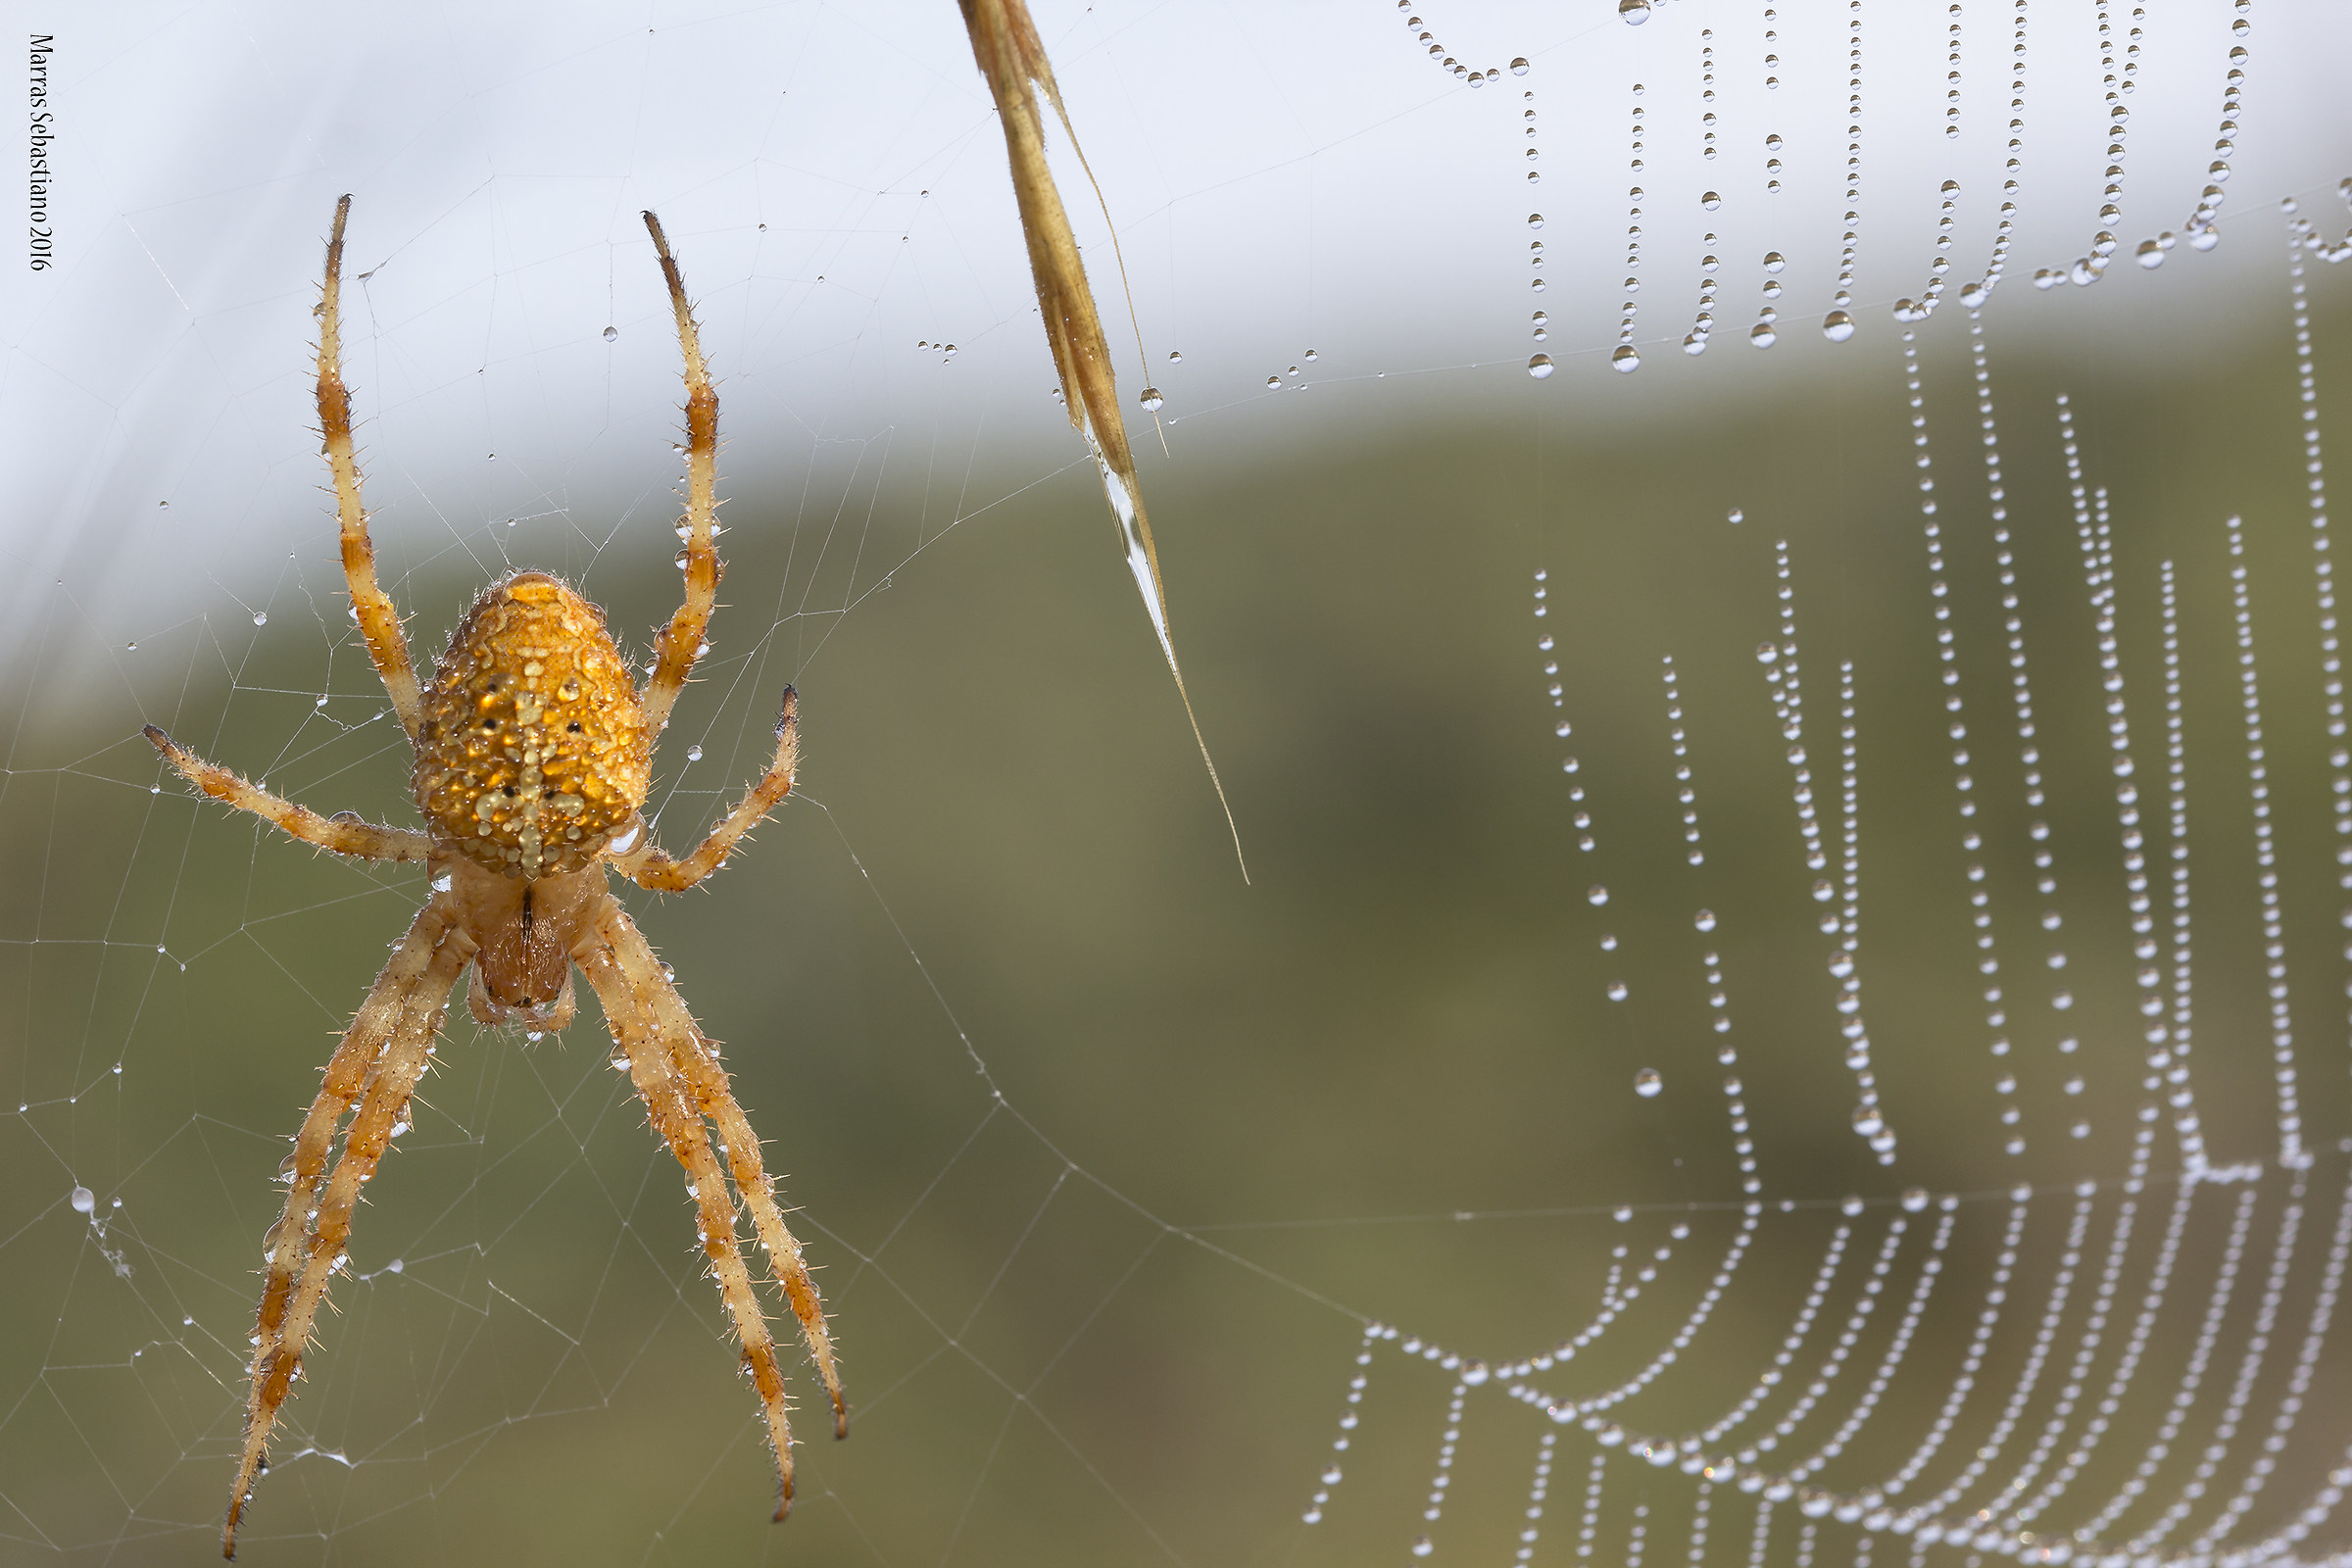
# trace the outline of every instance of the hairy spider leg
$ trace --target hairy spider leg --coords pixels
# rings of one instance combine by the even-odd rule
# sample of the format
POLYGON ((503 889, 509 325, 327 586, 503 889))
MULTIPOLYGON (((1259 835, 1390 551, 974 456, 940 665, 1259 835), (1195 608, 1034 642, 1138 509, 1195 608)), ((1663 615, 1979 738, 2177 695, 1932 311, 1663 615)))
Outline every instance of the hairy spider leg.
MULTIPOLYGON (((456 923, 452 907, 439 896, 429 902, 363 1009, 364 1018, 409 967, 401 961, 419 944, 430 950, 420 971, 400 990, 397 1021, 379 1050, 365 1051, 365 1081, 354 1095, 347 1056, 364 1054, 339 1049, 329 1070, 330 1087, 314 1106, 297 1149, 297 1179, 273 1245, 269 1283, 265 1292, 243 1448, 222 1534, 223 1555, 233 1559, 242 1513, 262 1466, 276 1414, 286 1400, 331 1276, 343 1264, 356 1202, 407 1113, 412 1094, 426 1067, 455 982, 474 955, 475 943, 456 923), (338 1158, 312 1216, 306 1208, 339 1107, 359 1099, 338 1158)), ((356 1023, 345 1047, 361 1035, 356 1023)))
POLYGON ((378 584, 362 493, 362 478, 354 456, 350 395, 341 375, 339 304, 341 261, 351 198, 347 193, 338 201, 328 245, 318 318, 321 324, 318 350, 317 400, 323 448, 332 475, 339 515, 342 560, 360 630, 399 720, 413 743, 418 733, 422 710, 417 680, 396 609, 378 584))
POLYGON ((259 787, 231 770, 207 761, 176 743, 161 728, 148 724, 143 732, 165 758, 204 794, 264 818, 297 840, 333 853, 373 861, 423 862, 430 853, 430 838, 422 832, 364 822, 351 812, 328 818, 259 787))
POLYGON ((690 855, 676 861, 652 843, 650 832, 634 854, 613 858, 617 868, 644 889, 665 892, 689 890, 710 875, 727 858, 747 833, 787 797, 794 786, 798 758, 797 694, 789 685, 784 692, 776 732, 776 751, 770 768, 690 855))
MULTIPOLYGON (((782 1521, 791 1507, 794 1469, 785 1387, 771 1334, 739 1249, 734 1206, 692 1094, 661 1039, 653 1015, 609 944, 595 938, 576 956, 604 1006, 609 1027, 629 1060, 632 1083, 647 1107, 654 1127, 686 1172, 688 1191, 698 1205, 697 1227, 707 1266, 716 1280, 742 1345, 742 1355, 760 1399, 775 1456, 780 1494, 775 1520, 782 1521)), ((612 905, 607 918, 620 911, 612 905)))
POLYGON ((680 270, 655 213, 642 213, 666 281, 683 355, 687 436, 687 497, 682 521, 686 534, 684 599, 671 620, 657 636, 657 663, 639 696, 651 736, 658 738, 664 729, 675 701, 700 656, 723 569, 714 548, 715 456, 717 445, 717 403, 699 342, 699 334, 680 270))
POLYGON ((649 1006, 657 1033, 703 1114, 712 1122, 728 1157, 740 1199, 768 1255, 770 1273, 791 1304, 831 1403, 837 1440, 848 1436, 847 1410, 818 1291, 774 1198, 774 1180, 764 1172, 759 1139, 733 1095, 715 1044, 703 1035, 644 936, 615 902, 601 920, 599 930, 643 1004, 649 1006))

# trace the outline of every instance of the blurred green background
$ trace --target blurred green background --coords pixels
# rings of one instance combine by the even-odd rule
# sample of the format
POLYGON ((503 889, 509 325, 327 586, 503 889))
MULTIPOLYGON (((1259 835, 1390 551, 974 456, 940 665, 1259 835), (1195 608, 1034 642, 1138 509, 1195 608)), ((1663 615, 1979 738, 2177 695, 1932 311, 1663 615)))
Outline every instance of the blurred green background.
MULTIPOLYGON (((2240 513, 2251 567, 2310 1133, 2317 1235, 2332 1221, 2347 1132, 2333 871, 2296 387, 2282 290, 2251 325, 2153 373, 2147 356, 2061 354, 2030 331, 1989 329, 2013 527, 2077 1003, 2065 1019, 2020 1004, 2014 1058, 2031 1147, 2002 1154, 1893 327, 1748 391, 1695 400, 1677 365, 1599 390, 1470 376, 1402 418, 1368 384, 1319 386, 1321 421, 1177 423, 1147 478, 1180 652, 1238 818, 1243 877, 1086 466, 981 472, 968 494, 1013 494, 936 532, 960 476, 886 468, 858 536, 861 576, 791 497, 730 490, 729 565, 708 677, 689 694, 661 757, 661 836, 682 850, 759 767, 778 686, 797 681, 807 736, 802 791, 705 892, 629 902, 717 1039, 818 1268, 850 1380, 855 1437, 838 1447, 810 1415, 799 1505, 769 1524, 767 1465, 673 1166, 647 1130, 589 1004, 563 1037, 535 1043, 478 1033, 459 1008, 400 1157, 387 1161, 265 1478, 241 1560, 1318 1564, 1404 1558, 1438 1443, 1447 1378, 1384 1360, 1328 1522, 1298 1523, 1325 1460, 1361 1327, 1351 1312, 1488 1357, 1530 1355, 1594 1311, 1612 1250, 1694 1227, 1628 1325, 1549 1386, 1580 1394, 1638 1364, 1671 1333, 1737 1224, 1703 955, 1719 953, 1771 1216, 1713 1326, 1626 1418, 1645 1431, 1729 1404, 1783 1333, 1848 1193, 1872 1200, 1873 1227, 1906 1186, 1963 1195, 1951 1281, 1874 1432, 1873 1456, 1824 1482, 1863 1480, 1934 1413, 2008 1209, 1990 1195, 2124 1175, 2142 1054, 2089 613, 2053 398, 2071 392, 2091 482, 2112 490, 2128 690, 2145 786, 2161 759, 2158 563, 2176 559, 2182 584, 2199 938, 2199 1092, 2217 1157, 2268 1157, 2277 1144, 2223 516, 2240 513), (1847 1125, 1852 1079, 1755 655, 1775 637, 1773 541, 1786 538, 1826 808, 1838 661, 1858 680, 1866 1005, 1901 1163, 1883 1170, 1847 1125), (1695 769, 1704 867, 1684 864, 1660 660, 1674 658, 1695 769), (1563 742, 1543 666, 1556 658, 1574 735, 1563 742), (1587 789, 1597 848, 1580 850, 1572 783, 1587 789)), ((405 819, 406 756, 344 631, 325 528, 291 518, 299 577, 255 629, 208 585, 188 619, 61 685, 49 665, 88 667, 64 603, 12 678, 0 869, 0 1561, 190 1562, 209 1558, 241 1415, 246 1337, 277 1163, 317 1070, 417 901, 416 876, 328 863, 159 779, 137 726, 152 721, 318 808, 405 819)), ((1993 905, 2020 996, 2045 992, 1964 321, 1920 330, 1993 905)), ((1541 1418, 1492 1396, 1469 1417, 1442 1544, 1446 1561, 1504 1561, 1541 1418)), ((639 645, 675 594, 668 536, 650 515, 593 564, 556 534, 538 565, 573 572, 639 645)), ((2232 1200, 2199 1208, 2149 1362, 2178 1369, 2232 1200)), ((480 574, 446 563, 401 585, 421 652, 436 649, 480 574)), ((2251 1522, 2297 1506, 2342 1425, 2290 1451, 2251 1522)), ((2037 1200, 2020 1299, 2059 1267, 2066 1199, 2037 1200)), ((1690 1485, 1666 1471, 1651 1484, 1659 1551, 1679 1551, 1690 1485)), ((2322 385, 2352 323, 2337 279, 2320 278, 2322 385)), ((2331 1352, 2310 1406, 2340 1412, 2352 1371, 2331 1352)), ((1574 1549, 1565 1479, 1541 1561, 1574 1549)), ((1566 1433, 1560 1464, 1581 1477, 1589 1440, 1566 1433)), ((1725 1493, 1719 1553, 1745 1549, 1725 1493)))

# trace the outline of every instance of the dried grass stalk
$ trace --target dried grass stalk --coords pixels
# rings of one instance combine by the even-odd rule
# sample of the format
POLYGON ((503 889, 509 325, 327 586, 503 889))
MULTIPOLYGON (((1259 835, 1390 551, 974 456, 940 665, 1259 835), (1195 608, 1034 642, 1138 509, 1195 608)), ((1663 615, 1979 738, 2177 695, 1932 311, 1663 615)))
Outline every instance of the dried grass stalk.
POLYGON ((1051 102, 1084 168, 1085 160, 1025 0, 959 0, 977 61, 996 101, 1006 137, 1010 169, 1043 319, 1073 427, 1083 435, 1097 461, 1130 566, 1150 614, 1241 858, 1238 830, 1186 689, 1172 640, 1156 553, 1121 411, 1110 355, 1071 226, 1046 159, 1038 88, 1051 102))

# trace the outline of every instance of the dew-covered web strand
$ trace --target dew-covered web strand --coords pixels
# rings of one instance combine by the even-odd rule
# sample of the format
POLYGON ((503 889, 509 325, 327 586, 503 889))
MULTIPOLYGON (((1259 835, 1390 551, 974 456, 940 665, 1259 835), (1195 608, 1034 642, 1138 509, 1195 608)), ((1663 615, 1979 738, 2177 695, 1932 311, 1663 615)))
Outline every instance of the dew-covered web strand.
MULTIPOLYGON (((2007 993, 2004 987, 1981 832, 1976 823, 1978 806, 1952 618, 1953 603, 1926 417, 1922 376, 1915 328, 1905 327, 1901 343, 1926 554, 1934 633, 1951 758, 1968 889, 1967 898, 1989 1050, 1997 1064, 1994 1088, 2002 1102, 1998 1119, 2006 1130, 2001 1147, 2012 1157, 2027 1151, 2019 1078, 2006 1059, 2011 1054, 2007 993)), ((2061 1011, 2071 1005, 2071 997, 2062 991, 2051 999, 2061 1011)), ((2064 966, 2064 954, 2052 954, 2052 968, 2064 966)))
MULTIPOLYGON (((1854 1132, 1867 1141, 1882 1164, 1892 1164, 1898 1140, 1883 1108, 1872 1061, 1859 974, 1858 766, 1850 667, 1841 671, 1840 777, 1845 897, 1840 908, 1825 909, 1819 920, 1820 933, 1833 939, 1827 970, 1838 987, 1836 1005, 1846 1044, 1844 1061, 1856 1080, 1856 1102, 1850 1117, 1854 1132)), ((1805 868, 1815 875, 1811 896, 1826 906, 1838 897, 1838 886, 1824 875, 1830 864, 1817 805, 1811 754, 1806 745, 1802 682, 1795 636, 1793 572, 1786 539, 1775 543, 1776 595, 1780 605, 1781 642, 1762 644, 1757 651, 1791 773, 1791 794, 1805 868)))

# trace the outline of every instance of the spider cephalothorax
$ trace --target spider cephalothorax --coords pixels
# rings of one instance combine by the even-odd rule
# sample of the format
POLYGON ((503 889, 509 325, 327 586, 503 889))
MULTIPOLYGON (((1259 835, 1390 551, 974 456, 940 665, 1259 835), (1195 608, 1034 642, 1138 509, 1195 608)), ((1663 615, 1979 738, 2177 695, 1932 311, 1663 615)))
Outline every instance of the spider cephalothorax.
POLYGON ((818 1296, 764 1173, 760 1143, 733 1097, 715 1045, 700 1032, 648 943, 609 892, 608 865, 649 890, 677 891, 700 883, 790 790, 798 756, 794 693, 786 688, 772 766, 692 855, 674 860, 656 847, 642 817, 655 743, 703 647, 720 570, 712 541, 717 411, 681 276, 657 220, 645 216, 669 290, 685 364, 688 471, 684 603, 659 636, 653 670, 640 690, 596 608, 552 575, 521 571, 485 589, 463 618, 430 681, 419 689, 396 612, 376 581, 339 363, 339 279, 348 196, 336 210, 319 311, 318 410, 340 515, 343 559, 359 627, 415 755, 414 789, 423 831, 319 816, 188 752, 152 725, 146 735, 202 792, 267 818, 303 842, 359 858, 426 863, 432 892, 338 1047, 285 1166, 286 1205, 271 1233, 254 1348, 243 1451, 223 1530, 224 1554, 233 1556, 239 1523, 333 1273, 342 1265, 359 1195, 407 1119, 455 982, 472 967, 471 1010, 481 1022, 538 1033, 561 1028, 573 1016, 573 968, 587 976, 654 1126, 685 1170, 704 1253, 741 1342, 777 1459, 783 1519, 792 1497, 791 1441, 775 1343, 739 1246, 738 1209, 754 1229, 830 1396, 837 1436, 846 1435, 846 1411, 818 1296))

